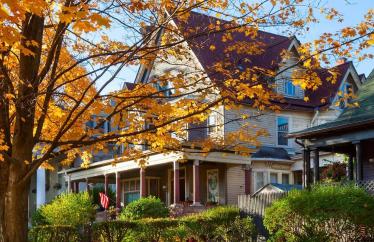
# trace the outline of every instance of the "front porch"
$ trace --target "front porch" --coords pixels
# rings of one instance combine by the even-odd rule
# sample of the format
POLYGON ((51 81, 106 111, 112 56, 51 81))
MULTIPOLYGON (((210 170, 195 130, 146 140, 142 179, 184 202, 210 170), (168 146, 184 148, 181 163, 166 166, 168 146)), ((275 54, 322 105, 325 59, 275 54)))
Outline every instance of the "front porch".
POLYGON ((116 197, 115 206, 120 208, 137 199, 151 195, 158 197, 167 205, 178 204, 188 207, 194 207, 209 206, 213 204, 231 204, 236 202, 238 194, 248 194, 250 190, 249 169, 251 163, 249 157, 245 157, 231 153, 213 152, 206 156, 197 155, 193 153, 186 153, 158 154, 149 154, 147 160, 147 166, 140 168, 137 162, 133 160, 125 161, 112 165, 113 160, 102 161, 93 163, 88 169, 78 168, 73 168, 59 173, 64 173, 67 184, 67 189, 71 192, 76 192, 90 189, 93 184, 103 184, 106 194, 110 186, 115 191, 116 197), (230 179, 234 177, 237 179, 230 179))

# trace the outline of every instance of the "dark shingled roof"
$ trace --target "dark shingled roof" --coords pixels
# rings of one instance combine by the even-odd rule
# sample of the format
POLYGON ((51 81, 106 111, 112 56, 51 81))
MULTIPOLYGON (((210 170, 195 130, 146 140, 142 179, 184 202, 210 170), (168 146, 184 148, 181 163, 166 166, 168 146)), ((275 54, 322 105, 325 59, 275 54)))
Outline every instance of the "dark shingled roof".
POLYGON ((360 127, 358 126, 364 125, 368 128, 368 125, 374 125, 374 69, 364 84, 363 84, 358 92, 356 102, 358 103, 358 107, 350 107, 345 109, 341 114, 335 121, 316 126, 297 132, 291 133, 289 137, 303 138, 307 138, 315 136, 317 134, 334 131, 341 130, 347 128, 360 127))
MULTIPOLYGON (((281 61, 281 53, 289 48, 295 37, 288 37, 259 30, 256 37, 246 36, 243 32, 232 31, 232 40, 222 41, 225 32, 211 33, 207 38, 206 34, 199 37, 194 36, 200 32, 208 32, 212 30, 208 25, 219 26, 223 29, 228 28, 233 23, 207 15, 191 11, 187 21, 175 19, 178 28, 185 36, 190 47, 211 79, 219 82, 226 79, 223 75, 215 71, 214 65, 223 61, 226 63, 238 63, 244 68, 254 68, 272 70, 277 70, 281 61), (225 50, 229 46, 241 42, 253 42, 259 45, 263 45, 265 52, 250 55, 246 53, 232 53, 228 55, 225 50), (209 49, 212 44, 216 48, 213 50, 209 49), (246 58, 250 61, 241 61, 246 58)), ((336 94, 346 72, 351 64, 351 62, 347 62, 335 67, 339 73, 337 77, 337 81, 333 83, 325 80, 332 75, 328 69, 321 68, 318 72, 319 77, 322 79, 323 83, 316 91, 307 90, 305 94, 309 98, 309 102, 302 99, 283 98, 286 102, 276 101, 283 109, 309 110, 311 111, 317 108, 325 106, 330 106, 331 101, 336 94)))
POLYGON ((291 160, 290 156, 289 156, 287 151, 283 148, 275 147, 270 147, 262 146, 258 151, 253 154, 252 154, 251 158, 254 159, 259 158, 274 159, 291 160))

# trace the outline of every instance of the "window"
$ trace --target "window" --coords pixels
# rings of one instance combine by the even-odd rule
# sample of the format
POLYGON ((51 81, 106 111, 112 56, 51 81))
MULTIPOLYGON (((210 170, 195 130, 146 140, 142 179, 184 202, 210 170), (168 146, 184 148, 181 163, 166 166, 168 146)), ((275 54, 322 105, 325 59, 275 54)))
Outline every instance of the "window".
POLYGON ((345 96, 347 93, 348 95, 352 93, 352 85, 349 83, 344 83, 341 88, 339 93, 340 93, 338 97, 339 101, 339 107, 340 109, 344 109, 351 100, 351 97, 345 98, 345 96))
POLYGON ((149 70, 147 69, 149 68, 145 68, 145 69, 141 78, 141 83, 144 83, 145 82, 148 75, 149 70))
POLYGON ((254 190, 257 190, 261 188, 265 185, 265 176, 264 172, 256 172, 256 180, 255 185, 256 183, 256 189, 254 190))
POLYGON ((124 183, 124 194, 125 204, 129 204, 131 202, 136 200, 140 198, 140 180, 138 179, 132 179, 130 180, 126 180, 124 183))
POLYGON ((287 80, 286 82, 285 80, 285 94, 288 96, 295 96, 296 94, 296 89, 294 84, 293 84, 291 80, 287 80))
POLYGON ((210 115, 208 119, 208 135, 209 135, 213 134, 217 132, 217 119, 216 115, 210 115))
POLYGON ((169 82, 168 81, 166 85, 161 85, 160 83, 156 83, 154 84, 156 88, 159 92, 163 92, 164 96, 168 97, 172 96, 173 92, 174 94, 174 89, 172 84, 169 82))
POLYGON ((282 184, 289 184, 289 174, 282 174, 282 184))
POLYGON ((289 130, 289 119, 286 117, 281 116, 277 117, 277 140, 278 145, 287 146, 288 146, 288 138, 285 136, 288 134, 289 130))
POLYGON ((278 174, 276 173, 270 173, 270 182, 273 183, 278 183, 278 174))

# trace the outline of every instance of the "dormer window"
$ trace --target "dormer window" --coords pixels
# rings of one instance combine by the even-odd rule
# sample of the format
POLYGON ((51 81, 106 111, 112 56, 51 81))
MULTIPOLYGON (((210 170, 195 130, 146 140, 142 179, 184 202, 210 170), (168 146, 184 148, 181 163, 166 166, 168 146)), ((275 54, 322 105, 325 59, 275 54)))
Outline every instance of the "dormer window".
POLYGON ((293 84, 291 80, 287 80, 284 82, 285 88, 284 86, 285 94, 285 95, 290 96, 296 96, 296 88, 294 84, 293 84))

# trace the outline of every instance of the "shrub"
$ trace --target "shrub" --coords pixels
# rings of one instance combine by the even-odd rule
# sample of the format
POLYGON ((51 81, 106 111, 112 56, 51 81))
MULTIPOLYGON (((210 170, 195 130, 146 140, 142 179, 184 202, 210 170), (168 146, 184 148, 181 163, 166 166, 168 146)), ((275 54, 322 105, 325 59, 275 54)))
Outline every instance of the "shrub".
POLYGON ((46 225, 49 223, 45 220, 47 219, 42 215, 41 210, 39 207, 32 215, 31 222, 33 227, 38 226, 46 225))
POLYGON ((103 242, 120 242, 124 241, 125 237, 129 235, 132 229, 136 228, 136 224, 135 222, 127 221, 109 221, 105 222, 95 223, 93 226, 93 231, 94 237, 103 242))
MULTIPOLYGON (((91 193, 93 203, 97 205, 98 207, 102 208, 102 206, 100 202, 100 198, 99 194, 100 192, 104 193, 105 191, 105 189, 103 185, 95 185, 92 190, 91 193)), ((114 191, 109 187, 108 186, 107 195, 109 198, 109 206, 113 206, 116 204, 112 204, 116 201, 116 196, 114 191)))
POLYGON ((232 220, 230 226, 222 225, 218 226, 215 230, 215 236, 214 241, 225 241, 229 242, 234 241, 250 241, 257 236, 256 231, 255 225, 250 217, 240 218, 242 217, 237 216, 233 222, 232 220))
POLYGON ((316 186, 310 191, 305 190, 301 191, 293 191, 286 197, 273 203, 273 205, 265 210, 264 225, 269 231, 273 241, 336 241, 340 239, 347 241, 364 241, 374 239, 374 217, 367 214, 374 214, 374 198, 361 189, 353 186, 316 186))
POLYGON ((55 225, 63 225, 80 226, 87 223, 92 222, 95 218, 95 214, 96 210, 88 193, 66 193, 62 194, 54 199, 50 204, 45 205, 40 208, 40 213, 45 219, 48 224, 55 225))
POLYGON ((137 221, 138 225, 137 233, 138 241, 145 242, 152 241, 156 242, 157 241, 175 241, 176 233, 172 231, 178 227, 178 220, 170 218, 146 218, 137 221))
POLYGON ((216 235, 216 228, 220 226, 225 227, 229 227, 235 219, 235 218, 239 216, 239 209, 234 207, 218 206, 220 207, 215 207, 207 210, 201 213, 188 216, 181 218, 181 223, 186 230, 187 235, 198 240, 206 240, 213 239, 216 235))
POLYGON ((80 241, 79 235, 77 231, 77 229, 72 226, 60 225, 47 225, 43 226, 37 226, 33 228, 29 231, 29 240, 33 242, 52 242, 50 241, 59 242, 76 242, 80 241))
POLYGON ((120 217, 121 220, 131 220, 145 218, 159 218, 166 217, 170 214, 168 209, 160 199, 152 196, 149 197, 143 198, 141 198, 132 202, 126 206, 124 210, 121 212, 120 217))

